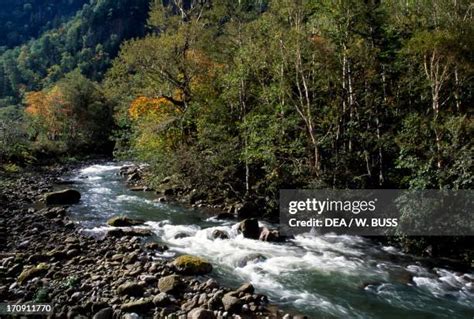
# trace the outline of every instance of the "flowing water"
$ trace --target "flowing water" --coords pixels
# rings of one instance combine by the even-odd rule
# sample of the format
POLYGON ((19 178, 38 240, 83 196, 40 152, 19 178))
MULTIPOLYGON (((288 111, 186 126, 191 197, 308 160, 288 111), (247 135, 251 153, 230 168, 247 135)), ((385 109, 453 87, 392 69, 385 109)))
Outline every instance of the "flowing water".
POLYGON ((76 172, 70 177, 76 181, 75 187, 82 192, 81 203, 72 207, 73 217, 81 223, 84 232, 99 236, 107 230, 106 219, 120 214, 147 220, 145 227, 151 228, 156 235, 153 239, 165 243, 171 248, 165 255, 171 257, 176 254, 187 253, 204 257, 211 261, 214 266, 213 276, 223 284, 236 287, 243 282, 251 282, 259 292, 268 295, 270 300, 283 308, 305 314, 310 318, 404 318, 408 319, 435 318, 474 318, 474 273, 461 273, 441 268, 430 268, 393 248, 374 244, 361 237, 329 235, 320 236, 302 235, 289 242, 277 244, 246 239, 237 233, 235 222, 217 220, 197 210, 183 208, 179 206, 155 201, 156 195, 144 192, 133 192, 127 189, 118 173, 120 166, 115 163, 92 165, 76 172), (229 239, 211 239, 211 234, 216 228, 229 234, 229 239))

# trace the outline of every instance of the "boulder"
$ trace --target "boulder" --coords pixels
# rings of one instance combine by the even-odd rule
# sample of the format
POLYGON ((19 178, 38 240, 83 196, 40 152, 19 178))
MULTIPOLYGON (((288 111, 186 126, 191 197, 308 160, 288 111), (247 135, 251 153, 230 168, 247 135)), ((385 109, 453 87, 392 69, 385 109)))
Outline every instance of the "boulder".
POLYGON ((181 305, 181 310, 187 312, 198 306, 198 301, 199 297, 200 296, 196 295, 191 299, 186 299, 187 301, 181 305))
POLYGON ((252 218, 250 219, 246 219, 244 220, 239 224, 238 231, 242 233, 245 238, 255 239, 259 239, 260 234, 260 230, 259 226, 258 221, 257 219, 252 218))
POLYGON ((125 216, 116 216, 109 219, 108 218, 107 224, 111 226, 118 227, 126 227, 140 225, 144 224, 145 221, 141 220, 132 219, 125 216))
POLYGON ((133 301, 129 302, 121 305, 120 309, 124 312, 145 313, 149 311, 153 308, 153 304, 151 300, 149 299, 139 299, 141 300, 133 301))
POLYGON ((204 288, 206 289, 210 289, 211 290, 215 288, 218 288, 219 286, 218 282, 214 279, 210 278, 212 279, 208 279, 204 284, 204 288))
POLYGON ((45 264, 44 263, 40 263, 40 264, 33 268, 30 268, 22 271, 17 280, 19 284, 23 284, 27 282, 29 280, 43 275, 47 273, 49 267, 45 264))
POLYGON ((211 235, 213 239, 227 239, 229 238, 228 234, 224 231, 220 230, 214 230, 211 235))
POLYGON ((258 215, 258 208, 256 204, 250 201, 246 201, 241 204, 235 206, 235 212, 239 220, 244 219, 255 217, 259 216, 258 215))
POLYGON ((161 292, 153 298, 153 302, 155 306, 159 307, 163 307, 169 305, 171 302, 170 296, 167 293, 161 292))
POLYGON ((65 189, 65 190, 54 192, 49 193, 45 194, 45 201, 47 205, 67 205, 74 204, 78 203, 81 197, 81 195, 77 190, 71 189, 65 189))
POLYGON ((281 236, 279 231, 277 230, 271 230, 266 227, 263 227, 261 230, 259 237, 259 240, 263 241, 274 242, 283 242, 284 240, 285 239, 281 236))
POLYGON ((113 313, 114 313, 112 308, 111 307, 107 307, 107 308, 102 309, 98 311, 98 312, 94 314, 93 319, 112 319, 113 317, 113 313))
POLYGON ((160 292, 174 294, 181 292, 184 288, 184 284, 180 276, 176 275, 168 275, 170 276, 166 276, 159 279, 158 286, 160 292))
POLYGON ((118 287, 116 292, 120 295, 122 295, 138 297, 142 296, 144 292, 144 288, 143 285, 131 282, 126 282, 118 287))
POLYGON ((242 307, 242 301, 238 298, 234 296, 233 297, 234 292, 230 293, 225 294, 221 301, 224 307, 224 310, 233 313, 239 313, 242 307))
POLYGON ((222 306, 222 298, 224 295, 225 294, 221 291, 216 292, 213 297, 208 300, 207 304, 207 308, 211 310, 217 310, 221 308, 222 306))
POLYGON ((254 286, 250 283, 246 283, 244 284, 236 290, 234 291, 238 294, 242 293, 247 294, 253 294, 255 289, 254 290, 254 286))
POLYGON ((209 310, 207 310, 203 308, 194 308, 196 309, 192 309, 187 315, 187 319, 212 319, 216 318, 213 312, 209 310))
POLYGON ((202 258, 194 256, 188 255, 184 255, 176 258, 172 263, 177 272, 186 275, 203 275, 212 272, 212 265, 206 260, 202 258))

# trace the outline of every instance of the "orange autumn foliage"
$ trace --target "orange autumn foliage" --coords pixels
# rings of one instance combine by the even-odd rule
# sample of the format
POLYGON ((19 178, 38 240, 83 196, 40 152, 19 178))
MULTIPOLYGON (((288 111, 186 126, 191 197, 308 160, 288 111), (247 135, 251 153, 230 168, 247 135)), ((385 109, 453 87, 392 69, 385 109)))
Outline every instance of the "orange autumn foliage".
POLYGON ((141 117, 146 116, 152 115, 158 118, 164 118, 168 116, 177 115, 179 109, 172 103, 164 97, 152 98, 142 96, 133 100, 128 111, 131 119, 136 120, 141 117))
POLYGON ((61 119, 68 116, 71 112, 70 106, 66 103, 62 93, 58 87, 55 87, 48 92, 41 91, 37 92, 30 92, 26 94, 26 106, 25 113, 38 122, 47 132, 48 136, 54 139, 61 129, 62 122, 61 119))

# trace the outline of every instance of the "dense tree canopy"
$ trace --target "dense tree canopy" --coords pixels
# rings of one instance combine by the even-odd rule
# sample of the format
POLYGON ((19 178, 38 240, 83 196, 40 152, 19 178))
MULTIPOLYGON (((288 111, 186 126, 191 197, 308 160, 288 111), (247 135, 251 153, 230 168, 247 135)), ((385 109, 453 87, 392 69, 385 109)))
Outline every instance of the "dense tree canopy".
MULTIPOLYGON (((177 176, 184 187, 198 187, 204 191, 240 200, 249 198, 266 202, 269 215, 275 211, 279 188, 473 188, 472 103, 474 32, 472 4, 466 0, 388 1, 271 0, 165 1, 97 0, 85 5, 78 15, 60 27, 44 33, 37 39, 0 54, 0 116, 10 116, 10 122, 31 123, 28 130, 3 129, 3 143, 26 136, 36 145, 51 145, 71 151, 78 145, 92 146, 93 142, 106 140, 112 128, 117 155, 141 159, 151 164, 155 182, 167 175, 177 176), (27 105, 25 116, 10 105, 27 105), (110 121, 112 105, 114 109, 114 127, 110 121)), ((18 148, 4 152, 4 157, 25 152, 23 139, 18 148)), ((11 127, 3 121, 0 127, 11 127)))

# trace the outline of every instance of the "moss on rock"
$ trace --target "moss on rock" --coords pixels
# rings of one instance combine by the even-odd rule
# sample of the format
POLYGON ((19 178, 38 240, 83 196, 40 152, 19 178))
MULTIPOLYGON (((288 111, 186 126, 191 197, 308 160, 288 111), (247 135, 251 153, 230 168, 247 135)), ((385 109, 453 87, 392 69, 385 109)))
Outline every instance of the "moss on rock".
POLYGON ((188 255, 184 255, 176 258, 172 263, 172 264, 178 272, 187 275, 203 275, 211 272, 213 268, 211 264, 206 260, 202 258, 194 256, 188 255))
POLYGON ((24 270, 22 272, 19 276, 17 280, 19 284, 23 284, 27 282, 27 281, 36 277, 41 276, 47 273, 48 268, 49 268, 47 264, 43 263, 40 263, 35 267, 24 270))

